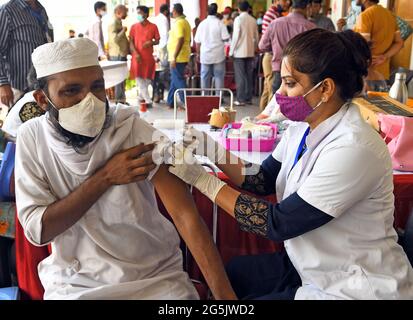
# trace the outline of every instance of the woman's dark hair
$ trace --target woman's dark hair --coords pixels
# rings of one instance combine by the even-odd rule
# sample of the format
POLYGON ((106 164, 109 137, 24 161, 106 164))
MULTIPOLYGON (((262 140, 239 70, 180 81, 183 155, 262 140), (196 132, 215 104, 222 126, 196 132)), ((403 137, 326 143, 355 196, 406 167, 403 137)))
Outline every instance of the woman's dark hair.
POLYGON ((350 30, 342 32, 333 32, 321 29, 314 29, 300 34, 293 38, 284 49, 283 53, 283 57, 288 57, 288 62, 295 70, 308 75, 314 85, 327 78, 333 79, 336 84, 340 97, 345 101, 352 99, 358 93, 362 91, 364 83, 363 77, 367 76, 369 67, 371 60, 371 52, 367 42, 361 35, 350 30))

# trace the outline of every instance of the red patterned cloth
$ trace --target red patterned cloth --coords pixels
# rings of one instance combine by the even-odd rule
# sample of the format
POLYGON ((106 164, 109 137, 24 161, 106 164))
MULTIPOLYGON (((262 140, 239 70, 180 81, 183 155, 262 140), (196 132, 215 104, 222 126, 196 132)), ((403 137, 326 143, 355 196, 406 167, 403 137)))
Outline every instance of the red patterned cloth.
POLYGON ((16 236, 15 240, 16 254, 16 265, 19 288, 21 291, 21 300, 42 300, 43 298, 44 291, 38 275, 37 267, 40 262, 49 256, 51 252, 50 247, 47 246, 43 247, 37 247, 32 245, 26 238, 22 227, 16 215, 15 226, 16 224, 16 236))
POLYGON ((403 229, 407 222, 409 216, 413 209, 413 174, 403 174, 399 175, 394 175, 394 184, 395 206, 395 213, 394 215, 395 219, 394 223, 395 227, 403 229))

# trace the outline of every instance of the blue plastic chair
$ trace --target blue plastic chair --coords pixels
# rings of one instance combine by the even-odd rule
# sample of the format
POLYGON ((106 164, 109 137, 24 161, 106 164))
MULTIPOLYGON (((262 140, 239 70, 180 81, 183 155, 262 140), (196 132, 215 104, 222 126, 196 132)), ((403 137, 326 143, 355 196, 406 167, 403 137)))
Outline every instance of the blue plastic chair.
POLYGON ((15 165, 15 158, 16 144, 12 142, 8 142, 4 152, 0 167, 0 199, 4 201, 8 200, 14 197, 10 192, 10 186, 13 173, 15 165))
POLYGON ((5 300, 19 300, 20 297, 19 292, 19 288, 17 287, 10 287, 8 288, 0 288, 0 301, 5 300))

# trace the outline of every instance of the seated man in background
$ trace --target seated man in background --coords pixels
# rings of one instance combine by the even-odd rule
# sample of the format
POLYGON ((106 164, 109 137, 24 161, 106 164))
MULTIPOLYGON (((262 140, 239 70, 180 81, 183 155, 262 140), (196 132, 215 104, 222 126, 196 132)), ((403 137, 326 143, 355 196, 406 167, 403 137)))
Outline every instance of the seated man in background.
POLYGON ((16 155, 16 201, 19 220, 29 241, 36 246, 52 245, 52 254, 38 265, 39 276, 45 290, 44 299, 197 299, 198 295, 187 274, 183 269, 182 255, 179 245, 179 237, 174 227, 158 210, 154 188, 174 221, 178 230, 190 249, 216 299, 231 299, 236 298, 225 273, 221 260, 207 228, 201 219, 186 185, 169 173, 165 165, 155 166, 152 159, 153 140, 158 131, 142 120, 134 109, 120 104, 110 108, 105 95, 103 72, 98 62, 98 48, 90 39, 79 38, 47 44, 36 49, 32 56, 41 90, 35 93, 36 101, 47 113, 22 125, 19 130, 16 155))
POLYGON ((36 73, 34 67, 32 67, 29 72, 27 79, 28 86, 24 91, 24 95, 15 103, 9 111, 3 125, 1 129, 6 133, 6 137, 7 139, 15 141, 17 134, 18 128, 25 122, 33 118, 43 115, 45 111, 39 107, 34 97, 34 93, 40 88, 36 88, 37 83, 36 78, 36 73))

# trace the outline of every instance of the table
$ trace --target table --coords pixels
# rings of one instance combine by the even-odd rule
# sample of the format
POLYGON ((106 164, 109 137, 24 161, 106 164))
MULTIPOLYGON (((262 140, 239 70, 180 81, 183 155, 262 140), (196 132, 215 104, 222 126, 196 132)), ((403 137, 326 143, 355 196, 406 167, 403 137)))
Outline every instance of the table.
POLYGON ((126 61, 111 61, 105 60, 99 62, 104 72, 105 88, 106 89, 116 86, 118 84, 122 83, 129 75, 129 71, 128 66, 126 61))
MULTIPOLYGON (((241 151, 230 151, 235 155, 243 160, 256 164, 261 164, 268 156, 272 154, 272 152, 259 152, 253 151, 255 152, 241 151)), ((221 130, 211 130, 210 124, 191 124, 194 128, 198 130, 206 133, 210 136, 216 141, 220 142, 220 138, 221 130)), ((158 129, 163 133, 172 141, 176 141, 182 138, 182 133, 178 132, 173 129, 158 129)), ((203 157, 202 161, 209 164, 212 164, 207 157, 203 157)), ((276 145, 281 138, 281 135, 278 135, 276 142, 276 145)))

